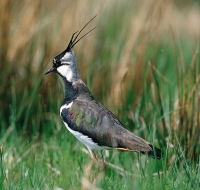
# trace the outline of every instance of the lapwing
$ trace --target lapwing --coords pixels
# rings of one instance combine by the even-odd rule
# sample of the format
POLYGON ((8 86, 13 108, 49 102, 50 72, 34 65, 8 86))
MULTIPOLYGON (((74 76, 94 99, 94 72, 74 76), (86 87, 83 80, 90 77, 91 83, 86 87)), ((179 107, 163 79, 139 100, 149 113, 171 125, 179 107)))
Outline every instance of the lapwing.
POLYGON ((94 18, 92 18, 81 30, 73 34, 67 48, 53 59, 53 66, 44 73, 45 74, 53 72, 59 74, 62 78, 64 82, 64 100, 62 105, 60 109, 60 115, 66 128, 81 142, 86 146, 96 164, 98 164, 98 160, 95 154, 97 152, 100 156, 102 160, 102 166, 105 170, 105 163, 102 155, 102 151, 106 149, 114 149, 124 151, 139 152, 153 158, 161 159, 162 153, 161 149, 154 147, 152 144, 137 136, 125 128, 124 126, 113 113, 96 100, 86 85, 81 79, 78 70, 76 56, 73 48, 77 42, 94 29, 94 28, 78 39, 79 35, 83 30, 94 18))

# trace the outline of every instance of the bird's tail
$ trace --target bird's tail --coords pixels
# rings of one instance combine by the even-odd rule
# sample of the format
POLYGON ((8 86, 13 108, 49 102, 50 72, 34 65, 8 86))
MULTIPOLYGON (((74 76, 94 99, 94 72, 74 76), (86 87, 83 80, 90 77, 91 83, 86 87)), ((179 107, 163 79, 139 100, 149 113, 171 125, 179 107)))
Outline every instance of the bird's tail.
POLYGON ((149 146, 153 149, 149 151, 141 151, 141 153, 146 155, 152 158, 155 158, 160 160, 163 156, 163 154, 162 150, 158 148, 153 146, 154 145, 149 144, 149 146))

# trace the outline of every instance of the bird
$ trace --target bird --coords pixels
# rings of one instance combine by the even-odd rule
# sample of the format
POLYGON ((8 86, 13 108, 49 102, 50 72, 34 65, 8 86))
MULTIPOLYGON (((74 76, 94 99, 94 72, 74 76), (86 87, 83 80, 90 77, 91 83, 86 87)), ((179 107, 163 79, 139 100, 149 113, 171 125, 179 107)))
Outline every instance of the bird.
POLYGON ((104 170, 106 167, 105 161, 103 157, 103 150, 110 149, 115 149, 120 151, 139 152, 153 158, 160 160, 162 156, 162 150, 154 146, 150 143, 143 139, 137 136, 125 128, 121 121, 108 109, 98 102, 91 93, 89 89, 86 85, 81 79, 78 71, 78 67, 75 53, 73 49, 74 45, 84 37, 90 32, 96 28, 96 27, 92 29, 88 32, 78 39, 78 37, 84 29, 95 17, 93 17, 81 30, 74 33, 71 38, 67 47, 63 52, 56 56, 53 60, 53 66, 44 73, 45 75, 53 72, 58 74, 63 79, 64 85, 64 98, 63 103, 60 109, 60 115, 64 124, 69 131, 82 143, 86 146, 92 158, 97 165, 99 165, 99 159, 103 160, 102 161, 102 166, 104 170), (97 160, 96 152, 100 158, 97 160))

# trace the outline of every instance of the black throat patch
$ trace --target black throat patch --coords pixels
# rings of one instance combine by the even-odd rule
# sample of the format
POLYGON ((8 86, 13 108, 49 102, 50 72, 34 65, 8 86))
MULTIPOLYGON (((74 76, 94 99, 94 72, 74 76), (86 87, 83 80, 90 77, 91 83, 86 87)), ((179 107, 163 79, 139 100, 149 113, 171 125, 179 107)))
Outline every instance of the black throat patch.
POLYGON ((64 81, 65 89, 64 99, 63 104, 67 104, 71 102, 78 97, 79 93, 78 94, 78 89, 73 86, 72 83, 72 82, 67 81, 66 78, 62 77, 64 81))

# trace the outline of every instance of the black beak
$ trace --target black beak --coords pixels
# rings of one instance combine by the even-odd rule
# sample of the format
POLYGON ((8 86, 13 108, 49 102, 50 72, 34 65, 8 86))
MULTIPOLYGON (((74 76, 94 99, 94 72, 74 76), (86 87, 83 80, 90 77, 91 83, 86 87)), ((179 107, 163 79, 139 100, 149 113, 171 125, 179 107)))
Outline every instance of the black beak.
POLYGON ((51 68, 47 70, 44 74, 45 75, 52 72, 56 72, 56 70, 57 72, 56 67, 52 66, 51 68))

